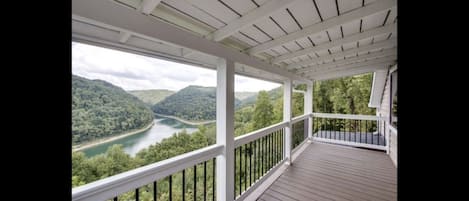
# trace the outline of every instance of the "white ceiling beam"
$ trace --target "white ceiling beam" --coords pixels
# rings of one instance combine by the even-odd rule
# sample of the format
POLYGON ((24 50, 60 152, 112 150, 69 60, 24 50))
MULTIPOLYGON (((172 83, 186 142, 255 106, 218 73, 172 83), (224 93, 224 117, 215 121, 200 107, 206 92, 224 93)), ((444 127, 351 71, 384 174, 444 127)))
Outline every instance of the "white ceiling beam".
POLYGON ((119 42, 124 43, 130 38, 131 34, 132 33, 126 32, 120 32, 119 38, 119 42))
POLYGON ((162 0, 143 0, 140 6, 139 11, 148 15, 149 14, 154 10, 161 1, 162 0))
POLYGON ((284 60, 295 58, 301 56, 322 50, 327 49, 344 44, 357 41, 368 38, 378 35, 386 33, 390 33, 396 30, 398 25, 394 24, 390 24, 382 27, 377 28, 365 31, 361 33, 357 33, 337 40, 319 45, 306 48, 305 49, 290 53, 285 54, 277 57, 271 60, 272 63, 278 63, 284 60))
POLYGON ((194 50, 207 54, 223 58, 229 59, 260 70, 276 74, 285 78, 291 79, 306 83, 311 83, 311 80, 305 78, 248 55, 226 47, 219 43, 205 39, 161 21, 153 19, 147 16, 124 7, 107 0, 72 0, 72 17, 83 19, 93 22, 98 22, 106 24, 143 35, 161 40, 174 45, 194 50))
POLYGON ((365 59, 369 60, 370 59, 378 57, 381 57, 395 55, 397 54, 397 48, 392 48, 382 51, 375 52, 368 54, 366 54, 346 59, 328 63, 324 64, 316 65, 297 70, 296 73, 302 73, 318 71, 325 69, 335 68, 335 67, 346 64, 359 61, 365 59))
POLYGON ((253 24, 259 21, 264 19, 273 13, 277 12, 277 11, 285 8, 296 0, 272 0, 260 6, 260 7, 253 10, 248 13, 240 18, 237 19, 230 22, 224 27, 214 32, 208 36, 209 40, 213 38, 214 41, 220 41, 224 39, 253 24))
POLYGON ((305 73, 302 74, 306 76, 306 77, 323 74, 327 73, 331 73, 341 71, 345 71, 350 70, 364 66, 377 65, 381 63, 394 62, 395 62, 396 58, 396 56, 389 56, 391 57, 386 57, 372 60, 350 64, 343 65, 333 69, 328 69, 320 71, 305 73))
POLYGON ((195 53, 196 52, 185 48, 181 48, 181 56, 183 57, 187 57, 195 53))
POLYGON ((378 0, 362 8, 351 11, 352 12, 345 13, 339 16, 328 19, 320 23, 314 24, 301 30, 292 33, 275 39, 265 43, 261 44, 248 50, 249 55, 254 55, 276 47, 289 42, 322 32, 334 27, 356 20, 360 19, 367 16, 389 9, 396 5, 396 0, 378 0))
POLYGON ((309 72, 311 74, 320 74, 331 73, 339 71, 339 72, 344 71, 349 71, 354 69, 359 68, 362 66, 366 66, 376 64, 384 63, 389 62, 393 62, 396 60, 396 56, 388 56, 390 57, 385 57, 371 60, 363 62, 359 62, 350 64, 348 64, 334 68, 322 70, 321 71, 309 72))
POLYGON ((288 70, 294 69, 299 67, 316 63, 319 63, 328 60, 336 58, 341 58, 350 55, 355 54, 360 52, 364 52, 385 47, 390 47, 395 46, 397 45, 397 41, 396 37, 391 39, 377 42, 370 45, 362 46, 344 51, 321 57, 319 57, 304 61, 290 64, 285 68, 288 70))
POLYGON ((326 80, 331 79, 356 75, 362 74, 388 68, 389 66, 393 64, 393 62, 387 62, 383 63, 366 66, 363 66, 359 68, 352 70, 336 72, 329 73, 317 75, 316 77, 310 77, 310 78, 315 80, 316 81, 326 80))

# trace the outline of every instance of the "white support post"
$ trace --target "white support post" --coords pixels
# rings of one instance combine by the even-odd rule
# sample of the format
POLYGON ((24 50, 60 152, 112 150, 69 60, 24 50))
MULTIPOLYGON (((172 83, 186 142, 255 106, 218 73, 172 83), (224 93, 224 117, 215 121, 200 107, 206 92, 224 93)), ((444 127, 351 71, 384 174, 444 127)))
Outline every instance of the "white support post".
MULTIPOLYGON (((305 96, 305 107, 304 105, 305 114, 311 114, 313 111, 313 84, 312 82, 309 84, 307 84, 307 90, 305 96)), ((309 116, 308 119, 308 139, 311 140, 312 140, 312 135, 313 129, 312 131, 313 125, 313 121, 312 116, 309 116)))
POLYGON ((234 194, 234 69, 235 69, 233 61, 223 59, 219 58, 217 65, 217 77, 216 110, 216 142, 220 145, 224 145, 223 154, 216 157, 216 195, 218 200, 233 200, 234 194))
POLYGON ((292 129, 291 120, 291 109, 292 85, 292 81, 293 80, 289 79, 284 82, 284 86, 283 113, 283 120, 284 122, 288 122, 288 124, 285 128, 284 151, 285 149, 284 156, 287 164, 291 164, 291 150, 292 134, 291 127, 292 129))

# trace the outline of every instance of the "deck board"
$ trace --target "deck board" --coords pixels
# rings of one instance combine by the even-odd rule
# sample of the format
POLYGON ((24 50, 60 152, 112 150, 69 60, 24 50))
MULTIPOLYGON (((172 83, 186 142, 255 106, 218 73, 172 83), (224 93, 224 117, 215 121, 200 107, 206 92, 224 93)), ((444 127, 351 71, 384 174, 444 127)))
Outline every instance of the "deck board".
POLYGON ((341 200, 345 201, 350 200, 384 200, 388 201, 397 200, 397 170, 388 155, 381 151, 375 151, 338 145, 315 142, 308 146, 282 174, 257 200, 341 200))

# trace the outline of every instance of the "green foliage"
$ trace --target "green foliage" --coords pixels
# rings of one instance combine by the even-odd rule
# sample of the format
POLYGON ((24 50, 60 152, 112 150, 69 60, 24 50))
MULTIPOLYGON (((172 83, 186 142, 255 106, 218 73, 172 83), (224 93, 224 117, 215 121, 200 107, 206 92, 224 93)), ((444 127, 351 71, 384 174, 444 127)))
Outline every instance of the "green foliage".
POLYGON ((368 74, 360 75, 349 77, 340 78, 333 80, 319 81, 315 82, 313 96, 314 112, 334 113, 349 114, 354 114, 375 115, 375 109, 368 107, 370 92, 371 94, 372 74, 368 74))
POLYGON ((164 89, 154 89, 152 90, 137 90, 129 91, 127 92, 135 96, 151 107, 152 106, 161 101, 168 96, 173 94, 176 92, 164 89))
POLYGON ((98 80, 91 80, 73 75, 72 78, 72 139, 73 144, 77 144, 111 136, 117 135, 142 128, 150 124, 153 120, 153 113, 144 103, 137 98, 129 94, 122 89, 104 81, 98 80))
POLYGON ((253 129, 255 130, 266 127, 272 124, 273 118, 274 118, 273 113, 273 107, 270 101, 269 94, 265 91, 260 91, 257 97, 257 99, 253 115, 253 122, 254 120, 253 129))

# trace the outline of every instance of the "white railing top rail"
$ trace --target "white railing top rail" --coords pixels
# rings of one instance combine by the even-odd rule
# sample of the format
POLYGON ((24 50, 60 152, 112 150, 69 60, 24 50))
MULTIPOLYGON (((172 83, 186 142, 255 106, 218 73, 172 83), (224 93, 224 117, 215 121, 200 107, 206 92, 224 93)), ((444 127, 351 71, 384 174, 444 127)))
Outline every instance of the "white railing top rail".
POLYGON ((81 186, 72 189, 72 200, 75 201, 101 200, 105 200, 133 190, 144 185, 146 185, 180 171, 193 166, 197 164, 211 159, 221 154, 223 149, 223 145, 213 145, 190 152, 176 156, 165 160, 141 167, 122 173, 100 180, 81 186))
POLYGON ((292 118, 291 123, 293 124, 308 118, 313 114, 309 113, 307 114, 303 114, 303 115, 292 118))
MULTIPOLYGON (((313 113, 313 117, 331 118, 340 119, 345 119, 364 120, 379 120, 380 118, 379 116, 369 115, 360 115, 342 114, 324 113, 313 113)), ((381 117, 381 121, 383 119, 385 119, 381 117)))
POLYGON ((290 123, 288 122, 282 122, 263 128, 246 134, 235 138, 234 143, 235 148, 242 145, 250 142, 260 138, 269 134, 277 130, 281 129, 285 127, 290 123))

